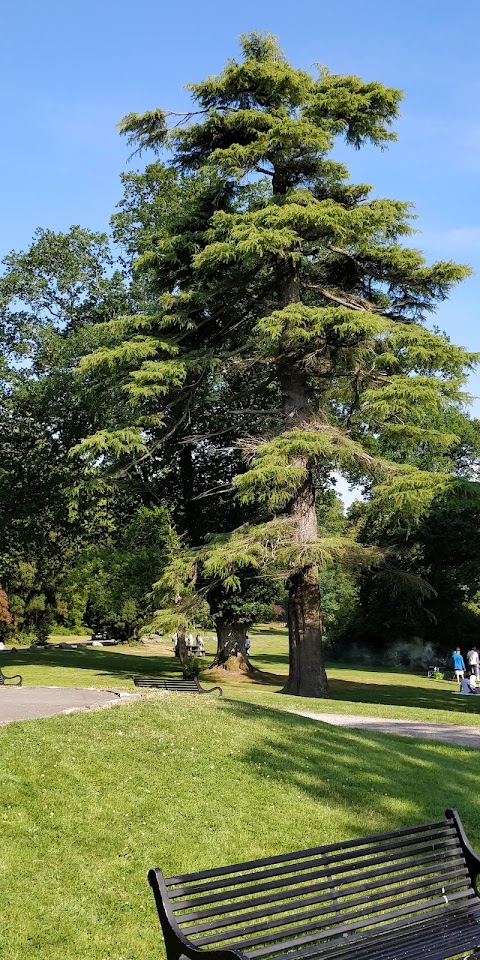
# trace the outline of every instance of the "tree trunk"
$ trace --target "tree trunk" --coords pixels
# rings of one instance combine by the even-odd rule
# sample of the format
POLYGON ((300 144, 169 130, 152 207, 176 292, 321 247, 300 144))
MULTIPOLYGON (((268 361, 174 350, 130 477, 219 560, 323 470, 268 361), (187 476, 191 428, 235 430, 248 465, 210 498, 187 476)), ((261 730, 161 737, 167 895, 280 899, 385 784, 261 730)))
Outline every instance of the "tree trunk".
POLYGON ((177 650, 176 654, 183 668, 185 666, 188 654, 187 648, 186 644, 185 633, 179 631, 178 634, 177 646, 177 650))
POLYGON ((324 663, 318 570, 317 566, 310 566, 289 578, 288 587, 289 671, 289 677, 281 692, 304 697, 328 697, 328 686, 324 663))
MULTIPOLYGON (((328 697, 328 684, 325 670, 322 631, 322 621, 318 567, 314 564, 308 564, 302 569, 295 571, 288 580, 289 676, 282 692, 305 697, 328 697)), ((285 362, 280 361, 280 380, 282 391, 286 430, 307 427, 311 416, 308 404, 308 381, 304 371, 293 365, 287 354, 285 362)), ((298 544, 314 543, 318 536, 318 528, 315 504, 315 487, 307 457, 299 457, 294 464, 307 470, 306 479, 291 501, 289 507, 289 515, 294 523, 294 536, 298 544)), ((298 278, 293 268, 284 286, 284 305, 299 301, 298 278)))
MULTIPOLYGON (((311 564, 292 574, 288 581, 289 676, 288 680, 282 692, 305 697, 328 697, 328 684, 325 669, 322 630, 322 620, 318 566, 311 564)), ((290 515, 295 521, 296 540, 299 544, 316 542, 318 532, 315 505, 315 489, 310 473, 290 506, 290 515)))
POLYGON ((193 500, 194 492, 194 470, 192 452, 192 447, 188 444, 184 444, 181 450, 179 461, 180 463, 180 479, 185 523, 191 542, 198 543, 198 529, 199 511, 193 500))
POLYGON ((247 627, 245 623, 233 622, 229 622, 218 619, 216 622, 217 642, 217 651, 211 666, 216 667, 220 666, 226 669, 239 669, 248 670, 250 665, 248 659, 245 646, 247 627))

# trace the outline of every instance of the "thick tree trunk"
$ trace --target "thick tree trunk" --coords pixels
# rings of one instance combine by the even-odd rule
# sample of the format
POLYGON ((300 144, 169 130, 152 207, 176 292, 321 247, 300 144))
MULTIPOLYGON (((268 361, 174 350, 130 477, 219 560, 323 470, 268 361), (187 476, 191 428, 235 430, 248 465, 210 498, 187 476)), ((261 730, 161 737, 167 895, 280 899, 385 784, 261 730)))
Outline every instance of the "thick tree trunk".
MULTIPOLYGON (((328 684, 325 669, 322 630, 322 620, 318 566, 311 564, 292 574, 288 581, 289 674, 288 680, 282 692, 305 697, 328 697, 328 684)), ((309 474, 306 481, 290 505, 290 515, 295 522, 296 539, 299 544, 315 542, 318 533, 315 505, 315 491, 312 479, 309 474)))
POLYGON ((218 618, 216 622, 217 642, 217 651, 214 659, 208 669, 220 668, 240 673, 249 678, 258 682, 278 685, 279 677, 259 669, 252 664, 246 651, 247 624, 234 621, 229 622, 218 618))
POLYGON ((249 663, 245 648, 247 627, 244 623, 233 622, 229 622, 218 619, 216 622, 217 642, 217 651, 211 666, 216 667, 220 666, 226 669, 243 669, 248 671, 249 667, 249 663))
POLYGON ((192 447, 188 444, 184 444, 180 454, 180 478, 185 522, 188 533, 192 543, 198 542, 199 536, 198 526, 199 512, 193 500, 194 492, 194 471, 192 451, 192 447))
MULTIPOLYGON (((306 697, 328 697, 328 684, 325 670, 322 631, 322 621, 318 567, 314 564, 307 564, 303 568, 292 573, 288 580, 289 673, 288 681, 281 692, 306 697)), ((292 365, 287 355, 286 362, 280 364, 280 371, 286 429, 307 427, 311 416, 308 404, 308 383, 304 371, 292 365)), ((307 458, 301 457, 294 462, 307 470, 306 479, 289 504, 289 515, 294 524, 294 535, 298 544, 314 543, 319 535, 315 505, 315 488, 307 458)), ((293 269, 284 287, 284 305, 299 301, 298 279, 293 269)))
POLYGON ((282 692, 303 697, 328 697, 328 686, 324 663, 318 570, 317 566, 309 566, 291 577, 288 583, 289 675, 282 692))

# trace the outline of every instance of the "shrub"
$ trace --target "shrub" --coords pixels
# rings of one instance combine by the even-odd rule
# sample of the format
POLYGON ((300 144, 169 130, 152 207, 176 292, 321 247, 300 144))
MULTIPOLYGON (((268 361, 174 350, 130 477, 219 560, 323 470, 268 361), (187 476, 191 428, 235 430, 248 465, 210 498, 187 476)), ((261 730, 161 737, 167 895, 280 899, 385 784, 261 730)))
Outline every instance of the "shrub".
POLYGON ((189 679, 197 677, 200 675, 203 665, 201 660, 197 657, 193 656, 188 656, 184 665, 182 669, 184 679, 189 679))

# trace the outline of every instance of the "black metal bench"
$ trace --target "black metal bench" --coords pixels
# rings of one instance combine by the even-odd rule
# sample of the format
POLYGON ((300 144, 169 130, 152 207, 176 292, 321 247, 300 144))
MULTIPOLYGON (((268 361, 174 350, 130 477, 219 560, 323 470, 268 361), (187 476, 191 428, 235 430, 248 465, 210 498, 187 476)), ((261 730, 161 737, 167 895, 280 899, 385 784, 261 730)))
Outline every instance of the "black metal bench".
POLYGON ((456 811, 447 810, 445 820, 374 836, 253 861, 167 878, 157 868, 149 873, 166 944, 168 960, 209 958, 219 960, 396 960, 446 960, 468 951, 480 950, 480 898, 475 889, 475 880, 480 871, 480 860, 468 843, 456 811))
POLYGON ((6 685, 8 684, 22 686, 22 675, 14 675, 10 677, 7 677, 0 668, 0 685, 6 685))
POLYGON ((212 687, 210 691, 201 687, 197 677, 185 679, 180 677, 171 677, 149 678, 134 676, 133 681, 136 687, 150 687, 162 689, 175 692, 187 692, 192 693, 205 694, 218 691, 221 698, 223 694, 222 688, 218 686, 212 687))

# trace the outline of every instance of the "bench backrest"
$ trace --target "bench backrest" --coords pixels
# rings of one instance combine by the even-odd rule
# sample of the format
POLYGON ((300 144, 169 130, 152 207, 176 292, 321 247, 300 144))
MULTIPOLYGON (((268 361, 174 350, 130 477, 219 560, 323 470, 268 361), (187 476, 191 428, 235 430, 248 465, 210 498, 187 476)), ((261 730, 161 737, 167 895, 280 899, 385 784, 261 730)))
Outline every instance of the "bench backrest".
POLYGON ((199 686, 197 678, 190 678, 186 679, 179 677, 152 678, 134 677, 135 686, 153 686, 170 691, 185 692, 198 692, 199 686))
POLYGON ((454 821, 447 819, 418 827, 245 863, 165 879, 160 871, 151 871, 150 878, 160 911, 162 902, 169 922, 197 947, 236 948, 253 960, 271 960, 288 953, 292 958, 322 958, 322 951, 330 953, 335 942, 335 956, 344 957, 342 945, 381 933, 398 930, 429 918, 433 919, 471 904, 480 904, 472 885, 460 839, 454 821))

